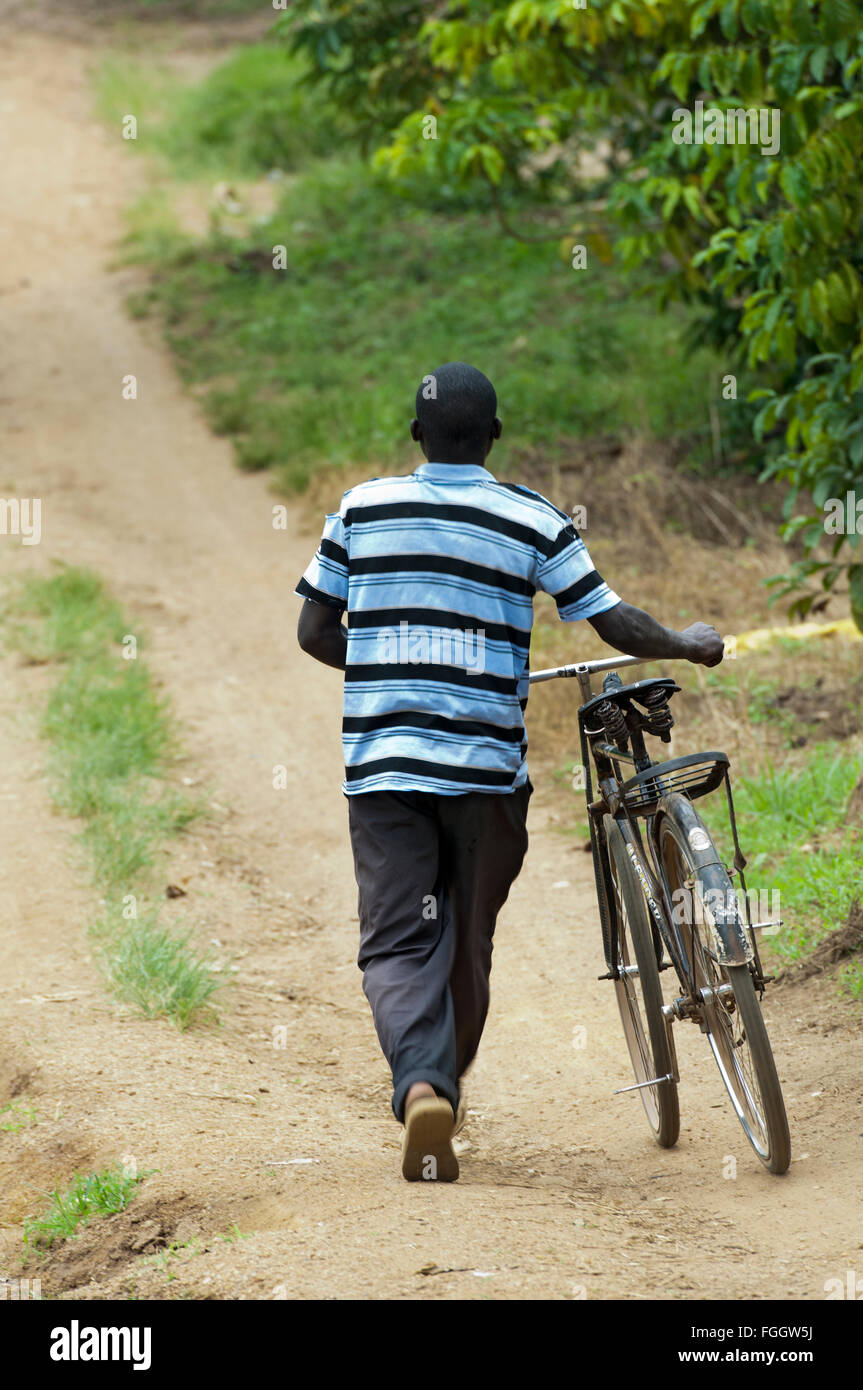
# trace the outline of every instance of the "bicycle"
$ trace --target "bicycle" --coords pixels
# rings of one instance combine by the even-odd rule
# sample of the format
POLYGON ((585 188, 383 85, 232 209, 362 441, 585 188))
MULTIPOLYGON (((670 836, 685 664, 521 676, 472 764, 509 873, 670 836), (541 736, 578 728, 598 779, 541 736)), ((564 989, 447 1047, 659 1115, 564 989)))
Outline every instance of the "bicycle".
POLYGON ((709 751, 657 762, 646 752, 645 733, 669 743, 674 721, 667 702, 682 688, 669 677, 651 678, 624 685, 615 668, 643 664, 646 658, 622 656, 548 669, 530 674, 530 684, 562 677, 577 677, 583 701, 578 711, 582 763, 596 888, 607 973, 599 978, 613 980, 636 1083, 614 1094, 638 1090, 654 1137, 662 1147, 672 1147, 679 1137, 678 1068, 672 1024, 689 1019, 706 1034, 738 1119, 759 1160, 774 1174, 784 1174, 790 1163, 790 1139, 783 1097, 759 1001, 770 978, 763 973, 755 932, 782 922, 752 922, 736 825, 726 753, 709 751), (727 868, 692 801, 717 789, 724 782, 734 847, 733 866, 727 868), (673 967, 682 992, 665 1003, 661 975, 673 967), (592 694, 591 674, 607 671, 600 694, 592 694), (731 877, 736 875, 743 891, 745 921, 731 877), (591 760, 596 773, 598 796, 592 791, 591 760), (623 777, 622 763, 634 764, 633 774, 623 777))

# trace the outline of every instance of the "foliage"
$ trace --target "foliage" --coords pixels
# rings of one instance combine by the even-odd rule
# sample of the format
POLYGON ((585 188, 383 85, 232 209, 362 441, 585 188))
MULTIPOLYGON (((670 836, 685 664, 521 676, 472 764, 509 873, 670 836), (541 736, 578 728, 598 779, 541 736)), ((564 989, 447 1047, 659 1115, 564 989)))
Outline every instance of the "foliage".
POLYGON ((858 174, 863 152, 863 27, 859 0, 618 0, 602 6, 565 0, 454 0, 406 7, 391 0, 296 0, 280 31, 308 55, 333 94, 349 106, 375 104, 380 164, 396 180, 425 174, 484 188, 509 230, 513 215, 527 210, 546 236, 554 209, 567 233, 600 251, 609 239, 626 265, 651 263, 660 304, 680 298, 700 305, 704 335, 726 351, 730 369, 765 375, 755 433, 765 451, 765 476, 779 476, 790 485, 782 535, 802 534, 807 556, 780 579, 783 593, 800 592, 793 607, 804 614, 817 596, 805 584, 816 573, 827 591, 847 577, 855 620, 863 628, 863 575, 856 531, 833 536, 829 560, 822 557, 824 514, 793 511, 807 493, 817 507, 850 491, 863 497, 862 186, 858 174), (676 143, 674 136, 697 99, 721 111, 774 110, 779 114, 780 149, 770 154, 771 143, 676 143))

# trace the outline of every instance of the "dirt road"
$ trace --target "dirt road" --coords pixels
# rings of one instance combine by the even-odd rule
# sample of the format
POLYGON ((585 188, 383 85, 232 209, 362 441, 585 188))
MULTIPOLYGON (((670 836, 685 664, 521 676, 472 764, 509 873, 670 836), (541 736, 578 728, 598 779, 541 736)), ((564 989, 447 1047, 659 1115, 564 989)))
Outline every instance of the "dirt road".
POLYGON ((398 1175, 399 1133, 358 972, 356 902, 340 777, 340 678, 298 652, 292 588, 315 543, 294 514, 288 531, 273 530, 266 479, 241 475, 180 386, 155 328, 130 321, 122 306, 134 272, 107 270, 122 208, 145 178, 144 165, 92 115, 86 72, 93 51, 66 39, 11 29, 0 54, 3 208, 0 248, 2 451, 0 493, 43 498, 43 542, 31 548, 0 536, 2 572, 47 571, 56 559, 92 567, 151 635, 148 658, 185 728, 184 769, 224 810, 173 849, 164 882, 183 880, 189 895, 171 905, 239 966, 221 1029, 186 1033, 123 1016, 101 989, 84 932, 98 906, 74 847, 75 825, 51 812, 49 751, 37 737, 38 705, 52 673, 3 658, 0 721, 0 928, 4 966, 0 986, 0 1104, 17 1095, 35 1108, 39 1123, 0 1137, 3 1272, 15 1275, 21 1222, 47 1187, 131 1155, 140 1170, 156 1170, 126 1213, 92 1225, 42 1266, 43 1292, 52 1296, 174 1298, 824 1298, 824 1282, 863 1265, 859 1180, 863 1155, 862 1039, 825 984, 774 992, 767 1014, 788 1102, 795 1159, 785 1179, 770 1178, 750 1154, 698 1033, 679 1035, 683 1135, 674 1152, 652 1145, 636 1096, 611 1098, 630 1078, 612 988, 595 980, 602 968, 588 857, 553 830, 542 783, 531 804, 531 852, 498 927, 490 1024, 467 1091, 471 1115, 459 1184, 409 1187, 398 1175), (272 767, 289 766, 291 791, 272 790, 272 767), (121 398, 125 375, 137 376, 138 400, 121 398))

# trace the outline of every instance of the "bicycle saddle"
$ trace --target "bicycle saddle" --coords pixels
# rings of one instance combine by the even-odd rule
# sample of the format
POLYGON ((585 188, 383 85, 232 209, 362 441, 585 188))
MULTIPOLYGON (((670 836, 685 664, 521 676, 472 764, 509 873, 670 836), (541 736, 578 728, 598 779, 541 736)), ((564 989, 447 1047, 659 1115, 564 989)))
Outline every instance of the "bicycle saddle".
POLYGON ((612 701, 625 708, 632 700, 646 708, 650 702, 644 698, 650 690, 658 689, 662 691, 667 699, 682 688, 671 678, 649 678, 625 685, 611 685, 609 689, 605 689, 599 694, 593 697, 581 707, 581 713, 587 715, 597 706, 604 701, 612 701))

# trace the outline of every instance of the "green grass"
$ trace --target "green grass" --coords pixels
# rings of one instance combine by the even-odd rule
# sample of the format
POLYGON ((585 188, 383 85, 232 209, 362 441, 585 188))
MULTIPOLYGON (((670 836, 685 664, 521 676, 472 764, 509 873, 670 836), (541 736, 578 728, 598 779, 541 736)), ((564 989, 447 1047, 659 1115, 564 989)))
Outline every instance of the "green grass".
POLYGON ((50 1205, 48 1211, 40 1217, 26 1219, 24 1230, 24 1242, 28 1249, 43 1251, 51 1247, 55 1241, 68 1239, 76 1235, 78 1228, 98 1216, 107 1216, 123 1210, 129 1205, 135 1190, 146 1175, 128 1176, 119 1166, 88 1175, 76 1174, 70 1186, 62 1192, 57 1186, 49 1196, 50 1205))
POLYGON ((226 1233, 217 1233, 215 1237, 216 1241, 232 1244, 239 1240, 243 1240, 251 1238, 255 1233, 253 1232, 242 1232, 235 1221, 226 1233))
POLYGON ((714 694, 725 701, 738 702, 741 692, 745 693, 748 719, 752 724, 767 723, 776 724, 781 723, 789 732, 793 729, 799 730, 799 721, 787 712, 775 707, 774 702, 780 686, 780 680, 772 677, 762 677, 748 669, 732 674, 725 663, 720 673, 713 671, 705 671, 705 683, 714 694))
POLYGON ((839 975, 839 982, 840 992, 849 999, 859 1003, 863 998, 863 962, 856 960, 842 968, 839 975))
POLYGON ((194 1258, 208 1250, 211 1242, 227 1243, 231 1244, 239 1240, 249 1239, 255 1232, 243 1233, 237 1223, 233 1223, 228 1232, 214 1234, 207 1243, 201 1237, 194 1237, 186 1243, 173 1242, 155 1254, 144 1258, 142 1264, 150 1265, 160 1273, 164 1274, 168 1282, 175 1281, 179 1276, 179 1268, 187 1264, 194 1258))
POLYGON ((0 1107, 0 1132, 18 1132, 38 1122, 36 1110, 32 1106, 19 1102, 10 1102, 0 1107))
POLYGON ((102 62, 94 79, 99 113, 109 126, 118 130, 125 115, 135 114, 138 124, 137 139, 128 143, 137 151, 161 156, 175 177, 225 179, 257 176, 275 170, 292 172, 354 139, 349 121, 330 102, 304 85, 306 67, 277 43, 260 43, 244 46, 195 86, 181 86, 168 66, 156 60, 145 62, 133 56, 115 56, 102 62))
MULTIPOLYGON (((753 900, 753 920, 757 920, 755 903, 763 904, 765 921, 780 915, 784 922, 778 933, 763 939, 764 953, 783 965, 803 961, 827 933, 844 925, 855 900, 863 900, 863 824, 848 821, 847 811, 850 795, 863 773, 863 751, 859 740, 838 744, 832 741, 817 744, 777 765, 767 759, 762 773, 748 777, 733 777, 732 786, 739 839, 746 859, 747 890, 764 896, 753 900)), ((720 848, 725 863, 732 864, 733 843, 724 792, 720 789, 696 805, 720 848)), ((852 999, 863 999, 863 962, 851 962, 839 975, 840 992, 852 999)), ((583 814, 579 792, 571 819, 559 828, 562 833, 582 841, 590 836, 583 814)), ((567 789, 572 781, 571 764, 554 772, 554 780, 567 789)))
POLYGON ((210 1012, 212 996, 221 983, 213 978, 208 960, 201 957, 190 944, 190 932, 182 935, 159 925, 157 912, 151 912, 122 931, 106 956, 104 969, 111 989, 118 997, 131 1004, 146 1018, 169 1017, 183 1030, 197 1018, 210 1012))
MULTIPOLYGON (((852 790, 863 773, 863 755, 858 744, 826 742, 808 749, 804 758, 788 759, 778 766, 768 762, 760 775, 735 779, 733 788, 739 838, 747 861, 747 887, 765 891, 767 898, 778 889, 784 926, 769 940, 769 948, 781 961, 794 962, 804 958, 827 932, 843 925, 856 898, 863 898, 863 826, 847 822, 846 811, 852 790)), ((698 806, 730 862, 731 833, 726 809, 718 794, 698 806)))
POLYGON ((178 1276, 174 1261, 178 1265, 187 1263, 204 1249, 203 1243, 199 1238, 194 1238, 188 1242, 183 1243, 173 1242, 152 1256, 144 1257, 142 1264, 149 1264, 159 1272, 164 1274, 168 1282, 175 1280, 178 1276))
POLYGON ((28 657, 34 661, 67 660, 73 656, 89 660, 102 646, 106 636, 119 643, 124 635, 122 617, 118 606, 112 601, 95 575, 79 569, 63 569, 49 581, 34 581, 28 584, 14 607, 42 620, 39 629, 19 625, 18 634, 26 643, 28 657))
POLYGON ((358 155, 352 131, 317 90, 302 86, 302 70, 276 47, 266 44, 243 49, 193 89, 171 88, 172 78, 131 62, 103 69, 99 82, 100 110, 114 124, 140 100, 153 134, 136 142, 158 156, 152 188, 130 212, 126 256, 152 270, 150 289, 131 298, 132 313, 159 315, 185 381, 199 388, 211 427, 233 438, 240 467, 274 470, 281 489, 298 492, 320 468, 367 462, 382 470, 414 464, 418 456, 406 437, 415 391, 423 375, 444 360, 469 359, 489 374, 497 387, 505 429, 492 466, 506 472, 530 449, 561 453, 572 437, 636 432, 679 441, 695 455, 709 438, 707 400, 725 368, 717 356, 682 345, 688 315, 681 309, 661 316, 639 293, 642 282, 594 259, 588 272, 573 271, 569 246, 521 243, 503 233, 494 215, 419 186, 408 196, 395 190, 358 155), (217 226, 199 243, 171 225, 175 178, 211 180, 258 174, 274 167, 296 173, 281 184, 278 208, 272 217, 234 235, 217 226), (286 247, 287 269, 272 269, 273 246, 286 247))
MULTIPOLYGON (((665 439, 704 433, 706 384, 715 365, 706 353, 687 354, 680 346, 681 317, 656 315, 637 296, 637 285, 607 271, 579 277, 550 246, 528 246, 502 236, 494 220, 479 213, 435 214, 406 204, 355 160, 322 163, 286 189, 276 215, 244 239, 217 233, 197 249, 178 233, 171 248, 163 213, 150 229, 140 207, 132 222, 129 255, 150 265, 154 273, 148 305, 160 314, 182 375, 191 384, 213 383, 204 404, 212 428, 234 438, 241 467, 274 469, 286 490, 301 490, 315 469, 364 460, 389 467, 415 458, 406 436, 416 388, 423 375, 441 362, 457 358, 474 362, 495 381, 506 431, 493 465, 505 467, 526 449, 559 450, 564 437, 640 430, 665 439), (286 246, 287 270, 271 270, 273 246, 286 246)), ((145 312, 148 304, 138 295, 134 312, 145 312)))
MULTIPOLYGON (((786 747, 798 747, 801 733, 805 729, 805 736, 818 738, 818 732, 802 721, 799 715, 776 697, 792 683, 796 692, 816 694, 820 691, 824 671, 801 672, 789 669, 782 677, 764 676, 749 662, 733 665, 727 661, 720 670, 705 672, 705 682, 713 695, 724 701, 739 705, 741 698, 745 703, 748 721, 755 725, 769 725, 774 730, 780 730, 786 747)), ((860 711, 863 685, 852 665, 841 669, 844 676, 843 696, 848 712, 860 711)), ((781 637, 775 644, 788 655, 800 658, 800 642, 781 637)), ((824 702, 831 700, 831 691, 823 691, 824 702)))
POLYGON ((126 661, 130 625, 93 573, 65 567, 52 577, 30 579, 10 596, 8 644, 30 661, 55 663, 61 673, 48 698, 41 729, 52 747, 53 796, 58 808, 82 821, 80 836, 106 905, 103 917, 89 928, 110 991, 146 1017, 167 1017, 181 1028, 212 1014, 211 1000, 223 982, 213 977, 210 959, 193 948, 188 937, 160 926, 158 907, 146 905, 169 840, 202 814, 203 806, 164 782, 178 750, 167 701, 157 689, 140 654, 145 644, 137 634, 137 658, 126 661))

